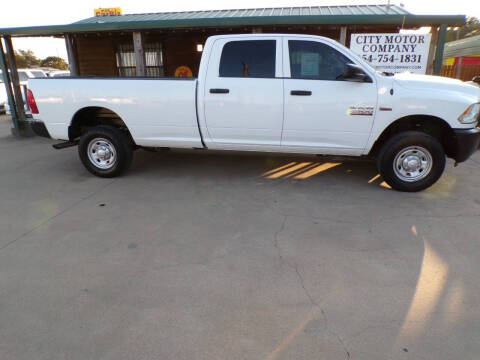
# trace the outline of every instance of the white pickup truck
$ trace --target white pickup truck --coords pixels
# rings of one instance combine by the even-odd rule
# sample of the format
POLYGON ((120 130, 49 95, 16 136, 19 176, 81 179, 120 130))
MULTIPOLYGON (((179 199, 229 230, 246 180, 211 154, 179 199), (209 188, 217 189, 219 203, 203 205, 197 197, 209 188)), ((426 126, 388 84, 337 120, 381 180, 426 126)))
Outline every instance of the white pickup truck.
POLYGON ((80 159, 90 172, 100 177, 111 177, 121 174, 130 166, 134 149, 142 147, 160 147, 317 154, 368 157, 376 159, 379 171, 387 183, 395 189, 405 191, 418 191, 433 185, 443 173, 446 155, 458 162, 464 161, 479 147, 480 131, 477 127, 480 110, 480 88, 455 80, 439 77, 408 74, 391 75, 379 73, 344 46, 330 39, 316 36, 271 34, 217 35, 208 39, 202 56, 198 78, 50 78, 30 80, 28 98, 37 134, 67 141, 56 148, 78 144, 80 159))

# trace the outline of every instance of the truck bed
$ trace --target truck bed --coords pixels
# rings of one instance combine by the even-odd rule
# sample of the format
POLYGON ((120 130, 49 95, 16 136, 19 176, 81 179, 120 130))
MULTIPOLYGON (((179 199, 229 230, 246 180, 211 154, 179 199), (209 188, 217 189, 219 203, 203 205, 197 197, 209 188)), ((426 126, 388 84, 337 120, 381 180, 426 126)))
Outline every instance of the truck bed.
POLYGON ((197 120, 195 99, 197 80, 193 78, 167 78, 163 79, 155 78, 90 78, 54 78, 30 79, 29 87, 35 95, 36 102, 43 119, 47 122, 50 135, 54 138, 68 140, 68 125, 77 111, 87 106, 94 107, 107 108, 117 114, 126 124, 137 144, 141 146, 170 146, 190 148, 202 146, 197 120))

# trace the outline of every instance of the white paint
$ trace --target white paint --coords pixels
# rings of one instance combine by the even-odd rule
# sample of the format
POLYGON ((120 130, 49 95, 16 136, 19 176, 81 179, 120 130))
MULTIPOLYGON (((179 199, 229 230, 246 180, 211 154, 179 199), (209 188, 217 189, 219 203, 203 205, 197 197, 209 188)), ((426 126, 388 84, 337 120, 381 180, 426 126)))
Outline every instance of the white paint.
MULTIPOLYGON (((309 148, 311 152, 326 153, 338 148, 348 152, 361 151, 365 146, 369 137, 375 113, 370 116, 356 116, 348 114, 350 107, 375 107, 377 100, 377 86, 375 82, 370 83, 342 81, 290 79, 290 62, 288 48, 288 40, 292 37, 284 37, 284 69, 287 79, 284 80, 284 122, 282 140, 282 146, 309 148), (291 96, 291 90, 304 90, 313 92, 311 96, 291 96)), ((347 49, 331 39, 308 36, 297 36, 295 40, 319 42, 327 45, 342 53, 347 49)), ((318 72, 318 67, 308 66, 308 76, 313 68, 318 72)), ((350 54, 345 54, 355 63, 357 59, 350 54)), ((366 70, 374 80, 374 72, 366 68, 366 70)), ((306 63, 310 66, 310 58, 306 63)), ((305 71, 301 70, 302 76, 305 71)))
POLYGON ((209 136, 214 146, 218 144, 280 146, 283 118, 283 95, 281 36, 240 36, 220 38, 209 44, 214 56, 210 57, 204 88, 205 119, 209 136), (273 40, 277 42, 275 78, 243 78, 219 77, 220 55, 225 44, 232 41, 261 40, 273 40), (229 94, 211 94, 209 89, 229 89, 229 94))

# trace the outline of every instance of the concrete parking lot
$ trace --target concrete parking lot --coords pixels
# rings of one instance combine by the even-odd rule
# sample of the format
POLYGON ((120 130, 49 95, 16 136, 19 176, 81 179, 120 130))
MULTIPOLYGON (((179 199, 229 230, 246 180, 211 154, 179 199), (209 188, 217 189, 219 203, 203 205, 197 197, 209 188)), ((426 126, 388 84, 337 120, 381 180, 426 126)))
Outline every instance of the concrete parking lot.
POLYGON ((480 355, 480 153, 455 169, 451 160, 443 177, 432 189, 410 195, 385 188, 372 162, 341 162, 317 157, 261 154, 210 153, 201 151, 137 152, 130 172, 119 179, 102 179, 91 176, 80 163, 75 148, 54 151, 51 139, 11 137, 9 119, 0 118, 0 360, 79 359, 211 359, 366 359, 478 359, 480 355))

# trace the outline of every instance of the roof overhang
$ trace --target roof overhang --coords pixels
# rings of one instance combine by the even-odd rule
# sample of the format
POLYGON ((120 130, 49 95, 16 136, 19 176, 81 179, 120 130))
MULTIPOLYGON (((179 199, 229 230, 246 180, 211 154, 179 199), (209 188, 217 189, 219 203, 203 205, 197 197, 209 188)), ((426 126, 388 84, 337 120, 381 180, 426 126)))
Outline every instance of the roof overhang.
POLYGON ((421 15, 405 14, 391 15, 370 14, 366 15, 297 15, 230 17, 181 18, 175 19, 135 20, 124 21, 120 15, 113 21, 107 17, 90 18, 85 22, 81 22, 64 25, 57 25, 26 27, 6 28, 0 29, 0 35, 7 35, 20 37, 31 36, 51 36, 78 33, 113 31, 144 30, 150 29, 224 27, 255 26, 285 25, 393 25, 407 27, 413 27, 437 25, 444 24, 450 26, 462 26, 465 22, 465 15, 421 15))
POLYGON ((480 35, 471 37, 446 43, 444 50, 444 58, 451 58, 456 57, 480 55, 480 35))

